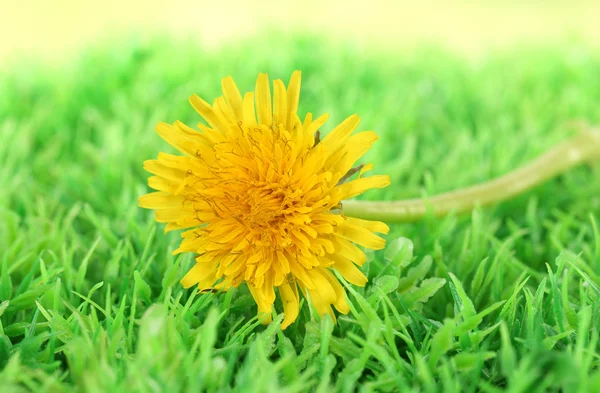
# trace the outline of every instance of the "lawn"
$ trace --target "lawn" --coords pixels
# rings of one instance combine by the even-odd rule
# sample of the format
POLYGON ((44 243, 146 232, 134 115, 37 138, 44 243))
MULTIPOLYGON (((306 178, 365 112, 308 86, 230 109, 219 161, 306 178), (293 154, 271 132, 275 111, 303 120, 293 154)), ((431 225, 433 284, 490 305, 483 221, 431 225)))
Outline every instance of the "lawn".
POLYGON ((600 55, 581 43, 507 49, 473 60, 433 47, 400 52, 365 51, 307 35, 291 41, 244 42, 208 50, 188 42, 160 39, 142 45, 131 41, 88 49, 58 69, 29 61, 0 74, 0 392, 157 392, 161 391, 252 392, 600 392, 600 173, 598 167, 580 167, 510 201, 461 216, 427 217, 417 223, 392 225, 385 251, 367 252, 368 262, 363 268, 370 282, 363 288, 346 285, 351 311, 334 325, 329 318, 320 319, 304 301, 297 322, 282 332, 280 313, 268 327, 258 323, 255 304, 246 287, 220 294, 184 290, 178 282, 193 263, 193 255, 171 256, 181 236, 154 222, 152 213, 138 207, 137 198, 148 191, 142 162, 170 149, 153 130, 157 121, 197 123, 199 119, 186 100, 194 92, 210 101, 220 94, 220 78, 231 74, 243 91, 250 90, 259 71, 286 80, 295 68, 304 72, 299 113, 331 114, 323 132, 354 112, 361 117, 360 129, 378 131, 380 139, 362 161, 374 163, 374 173, 389 174, 392 184, 387 189, 370 191, 361 198, 390 200, 430 195, 487 180, 516 168, 576 132, 573 121, 600 122, 600 55))

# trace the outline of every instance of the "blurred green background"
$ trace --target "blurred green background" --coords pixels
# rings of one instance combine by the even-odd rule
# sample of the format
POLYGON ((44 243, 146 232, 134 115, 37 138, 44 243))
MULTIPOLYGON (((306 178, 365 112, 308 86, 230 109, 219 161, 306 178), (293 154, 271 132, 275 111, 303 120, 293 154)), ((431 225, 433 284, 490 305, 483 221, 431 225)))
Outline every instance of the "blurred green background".
POLYGON ((430 195, 494 178, 516 168, 575 132, 574 122, 600 123, 600 31, 596 26, 599 2, 406 2, 308 1, 284 5, 279 2, 93 2, 27 0, 0 4, 0 392, 210 391, 263 392, 574 392, 600 392, 599 347, 600 305, 600 179, 598 166, 580 167, 504 204, 457 217, 426 217, 418 223, 392 226, 386 251, 370 252, 363 270, 371 282, 364 288, 347 287, 353 310, 336 325, 317 317, 304 303, 298 321, 283 333, 275 323, 266 328, 256 321, 256 306, 245 287, 223 294, 196 294, 178 284, 192 262, 192 255, 171 256, 180 234, 164 234, 151 213, 137 207, 137 198, 148 190, 142 162, 170 149, 152 130, 158 121, 196 123, 199 119, 186 100, 195 93, 210 101, 220 94, 220 78, 231 74, 243 91, 252 90, 258 72, 286 80, 295 68, 303 71, 300 113, 331 113, 324 133, 353 112, 361 117, 360 129, 375 129, 381 138, 361 162, 373 162, 375 173, 389 173, 393 185, 361 196, 370 199, 395 199, 430 195))

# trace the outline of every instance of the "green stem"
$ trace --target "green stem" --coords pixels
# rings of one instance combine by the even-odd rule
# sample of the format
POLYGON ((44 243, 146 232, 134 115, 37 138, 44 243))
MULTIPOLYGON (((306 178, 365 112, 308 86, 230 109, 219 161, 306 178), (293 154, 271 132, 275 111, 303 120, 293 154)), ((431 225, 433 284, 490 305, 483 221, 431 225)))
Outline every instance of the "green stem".
POLYGON ((528 164, 503 176, 481 184, 423 199, 414 199, 395 201, 362 201, 352 200, 343 202, 344 214, 354 217, 393 223, 416 221, 431 211, 436 216, 442 216, 451 213, 459 213, 471 211, 476 207, 489 205, 504 201, 533 188, 549 179, 570 169, 582 163, 600 159, 600 132, 596 130, 586 130, 586 131, 563 142, 552 148, 547 152, 528 164))

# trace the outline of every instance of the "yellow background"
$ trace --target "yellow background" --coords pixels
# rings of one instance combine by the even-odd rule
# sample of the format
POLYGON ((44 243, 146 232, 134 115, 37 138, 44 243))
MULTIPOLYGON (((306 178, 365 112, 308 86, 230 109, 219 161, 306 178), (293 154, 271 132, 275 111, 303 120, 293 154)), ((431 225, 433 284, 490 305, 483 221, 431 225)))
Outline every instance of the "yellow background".
POLYGON ((354 40, 370 46, 412 46, 427 42, 433 42, 456 50, 474 53, 517 43, 563 41, 573 37, 597 45, 600 41, 600 1, 559 1, 555 0, 497 1, 469 2, 457 0, 416 2, 375 0, 361 1, 326 1, 310 0, 290 2, 268 0, 251 2, 227 0, 207 1, 176 0, 172 1, 148 1, 0 0, 0 59, 7 60, 23 54, 63 60, 79 48, 101 43, 128 33, 142 39, 160 34, 195 37, 209 45, 251 36, 265 29, 274 28, 285 31, 313 31, 354 40))

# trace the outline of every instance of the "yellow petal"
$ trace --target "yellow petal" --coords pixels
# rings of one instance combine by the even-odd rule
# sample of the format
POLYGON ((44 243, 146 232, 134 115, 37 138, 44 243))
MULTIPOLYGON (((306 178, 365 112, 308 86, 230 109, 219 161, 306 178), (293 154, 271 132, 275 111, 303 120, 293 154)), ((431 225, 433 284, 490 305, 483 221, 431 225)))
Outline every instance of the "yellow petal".
POLYGON ((264 314, 265 319, 261 322, 266 325, 272 321, 272 317, 271 313, 272 309, 272 303, 266 302, 263 296, 261 291, 257 288, 254 287, 248 283, 248 287, 252 296, 257 304, 258 308, 258 315, 264 314))
POLYGON ((177 155, 161 152, 159 152, 158 155, 158 160, 157 160, 160 164, 165 166, 171 168, 187 169, 192 162, 190 157, 177 155))
POLYGON ((210 265, 196 263, 188 272, 181 281, 181 283, 184 288, 188 288, 211 276, 214 270, 215 269, 211 269, 210 265))
POLYGON ((293 290, 292 286, 296 287, 296 283, 290 284, 285 282, 280 286, 278 287, 279 291, 282 301, 284 309, 284 319, 282 323, 282 329, 286 329, 287 327, 297 319, 299 312, 299 300, 297 290, 293 290))
POLYGON ((143 166, 145 170, 151 173, 159 176, 163 178, 175 181, 182 181, 186 176, 186 171, 182 169, 175 168, 169 167, 165 165, 159 160, 148 160, 143 162, 143 166))
POLYGON ((345 144, 350 135, 355 129, 359 123, 360 119, 357 115, 354 114, 346 119, 331 131, 321 142, 326 148, 327 152, 331 155, 335 153, 345 144))
POLYGON ((290 265, 288 259, 284 253, 278 250, 279 251, 276 251, 277 260, 282 269, 283 273, 286 274, 290 272, 290 265))
POLYGON ((176 207, 181 206, 184 201, 184 197, 180 195, 175 196, 168 192, 158 191, 141 196, 138 200, 139 206, 144 208, 151 209, 162 209, 172 207, 176 207))
POLYGON ((298 183, 303 184, 314 176, 315 173, 318 173, 323 166, 327 158, 324 146, 322 144, 318 144, 317 146, 310 150, 308 154, 304 160, 298 160, 295 165, 294 170, 299 172, 298 183))
POLYGON ((364 174, 365 173, 373 169, 373 165, 369 163, 370 164, 366 164, 360 169, 358 177, 361 178, 364 174))
POLYGON ((224 275, 225 275, 228 268, 234 261, 237 258, 239 258, 239 255, 234 254, 230 254, 220 259, 219 264, 216 275, 220 277, 224 275))
POLYGON ((229 233, 235 229, 242 229, 237 222, 233 219, 229 219, 227 220, 223 220, 216 223, 210 224, 206 229, 210 231, 210 239, 219 239, 223 236, 229 233))
POLYGON ((329 116, 326 112, 325 114, 313 121, 311 121, 312 117, 307 116, 309 115, 308 113, 303 127, 304 129, 304 135, 302 145, 303 143, 304 148, 311 148, 314 144, 314 135, 319 129, 327 120, 329 116))
POLYGON ((175 190, 179 189, 180 183, 157 176, 151 176, 148 180, 148 186, 155 190, 167 192, 172 194, 176 194, 175 190))
POLYGON ((287 110, 289 114, 287 124, 287 129, 289 130, 293 129, 293 116, 290 115, 297 113, 300 93, 301 79, 301 71, 293 71, 292 75, 288 84, 287 93, 287 110))
POLYGON ((385 175, 377 175, 368 177, 365 178, 361 178, 344 183, 335 188, 340 191, 340 199, 348 199, 358 195, 370 189, 375 188, 382 188, 387 187, 390 183, 389 176, 385 175))
POLYGON ((227 103, 224 97, 219 97, 213 101, 213 110, 217 116, 222 122, 237 125, 238 123, 238 119, 233 111, 227 103))
POLYGON ((344 175, 353 167, 354 163, 370 149, 375 141, 378 139, 378 135, 372 131, 364 131, 350 137, 346 145, 342 149, 338 150, 337 154, 329 159, 326 164, 326 168, 331 167, 331 172, 336 173, 340 173, 340 177, 344 175))
POLYGON ((312 113, 310 112, 308 112, 305 117, 303 124, 303 129, 305 130, 309 127, 312 122, 312 113))
POLYGON ((327 279, 334 290, 336 295, 336 299, 333 304, 336 309, 343 314, 347 314, 350 310, 350 309, 345 297, 346 293, 343 287, 332 273, 326 270, 323 275, 327 279))
MULTIPOLYGON (((226 233, 221 236, 220 235, 217 239, 220 243, 225 244, 230 243, 237 244, 240 236, 246 232, 246 231, 245 227, 241 226, 238 225, 231 228, 226 233)), ((211 234, 211 238, 213 238, 212 232, 211 234)))
POLYGON ((194 285, 198 283, 200 279, 200 275, 202 271, 202 266, 195 264, 182 279, 181 282, 184 288, 189 288, 194 285))
POLYGON ((236 259, 227 266, 226 267, 224 274, 230 276, 236 276, 241 270, 245 265, 245 260, 243 257, 239 257, 236 259))
POLYGON ((274 90, 273 113, 273 119, 274 125, 282 124, 286 126, 288 114, 287 107, 287 99, 286 94, 285 87, 282 81, 278 79, 274 81, 274 90))
POLYGON ((347 240, 349 240, 364 247, 376 250, 383 249, 385 246, 385 240, 369 231, 369 230, 362 227, 350 224, 347 220, 339 226, 336 235, 347 240))
POLYGON ((346 216, 346 220, 348 224, 358 226, 366 229, 372 232, 387 234, 389 233, 389 229, 388 225, 384 223, 379 221, 375 221, 365 220, 357 218, 346 216))
POLYGON ((311 278, 315 286, 314 291, 319 293, 325 302, 331 303, 335 302, 337 296, 334 289, 326 278, 324 274, 325 270, 320 268, 314 268, 307 271, 308 274, 311 278))
POLYGON ((223 132, 228 129, 227 124, 216 114, 211 106, 197 95, 192 95, 189 99, 189 101, 192 106, 204 119, 213 129, 217 129, 223 132))
POLYGON ((272 107, 271 96, 268 78, 268 74, 262 73, 258 77, 256 83, 255 91, 256 109, 258 116, 258 120, 259 124, 271 125, 273 120, 272 113, 272 107))
POLYGON ((333 241, 336 249, 336 253, 342 257, 347 259, 361 266, 366 262, 366 255, 357 247, 351 242, 345 239, 339 237, 335 237, 333 241))
POLYGON ((367 277, 351 262, 345 258, 341 256, 333 253, 330 257, 334 262, 333 268, 341 273, 344 278, 349 282, 355 285, 360 286, 364 286, 368 281, 367 277))
POLYGON ((242 97, 233 79, 229 76, 222 79, 222 88, 224 96, 235 115, 238 119, 242 119, 242 97))
POLYGON ((191 140, 189 136, 187 136, 175 127, 169 124, 163 122, 159 122, 155 128, 155 129, 159 136, 172 146, 181 152, 190 156, 194 156, 199 147, 199 144, 191 140))
POLYGON ((316 287, 312 280, 307 273, 306 268, 301 265, 301 264, 297 262, 295 258, 287 258, 290 266, 290 270, 293 276, 302 284, 306 287, 310 289, 316 289, 316 287))
POLYGON ((227 288, 223 288, 222 283, 219 284, 221 285, 215 285, 216 278, 214 274, 214 273, 202 279, 198 282, 198 289, 201 291, 212 288, 213 286, 217 289, 222 289, 227 290, 227 288))
POLYGON ((312 227, 318 234, 325 235, 330 234, 334 232, 334 226, 328 223, 322 223, 314 224, 313 222, 312 227))
POLYGON ((269 303, 271 308, 274 302, 276 297, 274 289, 274 272, 271 270, 266 272, 264 276, 265 278, 265 282, 262 288, 261 288, 265 301, 269 303))
POLYGON ((193 213, 183 218, 179 219, 175 222, 172 221, 167 224, 164 232, 167 233, 174 230, 186 229, 187 228, 196 227, 203 224, 204 220, 201 219, 201 215, 193 213))
POLYGON ((202 124, 200 128, 203 132, 198 131, 188 126, 184 123, 180 121, 175 121, 173 125, 180 131, 193 139, 206 148, 212 148, 213 144, 223 141, 224 137, 222 133, 206 126, 202 124))
POLYGON ((336 251, 335 250, 335 249, 332 241, 326 238, 320 237, 318 237, 312 240, 313 245, 320 247, 324 249, 326 253, 330 254, 336 251))
POLYGON ((174 208, 155 210, 155 220, 158 222, 167 222, 176 221, 183 218, 193 215, 193 210, 186 209, 179 207, 174 208))
POLYGON ((242 118, 244 123, 253 126, 257 124, 255 111, 254 98, 254 93, 249 92, 244 95, 243 104, 243 116, 242 118))
MULTIPOLYGON (((202 236, 202 232, 198 229, 193 229, 185 232, 181 235, 184 239, 180 245, 179 248, 173 251, 173 256, 183 252, 192 252, 199 253, 204 252, 202 249, 205 244, 206 240, 202 236)), ((213 258, 210 254, 205 254, 196 258, 196 262, 207 261, 212 262, 213 258)))
POLYGON ((255 276, 261 276, 267 273, 267 271, 271 268, 272 260, 268 259, 266 259, 258 263, 256 273, 255 271, 255 276))
POLYGON ((312 303, 320 316, 329 315, 336 324, 336 318, 331 307, 331 303, 325 300, 322 296, 320 292, 316 291, 308 290, 312 303))
POLYGON ((196 225, 183 226, 185 225, 179 225, 178 223, 174 222, 170 222, 165 226, 164 233, 166 233, 177 230, 188 228, 196 225))

